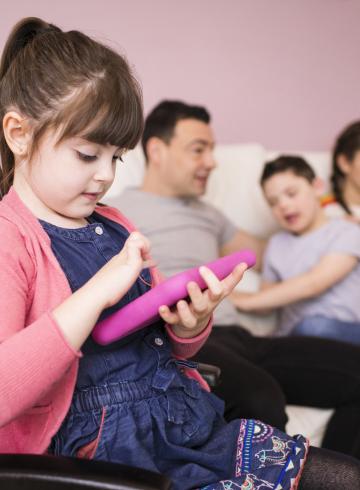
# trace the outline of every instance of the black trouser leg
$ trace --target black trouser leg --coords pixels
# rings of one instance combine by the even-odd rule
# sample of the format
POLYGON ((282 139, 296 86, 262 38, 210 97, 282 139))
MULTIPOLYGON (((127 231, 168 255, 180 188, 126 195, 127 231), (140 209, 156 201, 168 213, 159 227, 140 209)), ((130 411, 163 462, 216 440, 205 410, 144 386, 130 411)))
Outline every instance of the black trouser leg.
POLYGON ((230 347, 219 338, 213 334, 197 355, 195 359, 200 362, 215 364, 221 368, 221 381, 213 390, 215 394, 225 401, 225 417, 228 421, 238 418, 255 418, 284 431, 287 420, 285 409, 285 398, 279 385, 274 378, 239 354, 235 344, 230 347))
POLYGON ((346 452, 360 458, 360 347, 345 343, 310 337, 293 337, 273 338, 252 336, 236 325, 229 327, 215 327, 207 343, 197 357, 201 361, 219 365, 223 373, 224 385, 219 387, 219 394, 227 404, 237 405, 239 414, 261 419, 277 427, 281 427, 285 420, 283 395, 288 403, 323 408, 335 408, 335 414, 329 422, 324 441, 324 447, 346 452), (259 386, 266 397, 259 398, 259 386), (269 422, 276 417, 277 412, 281 419, 269 422), (256 415, 251 415, 251 410, 255 410, 256 415), (268 392, 274 388, 274 395, 268 392))
POLYGON ((360 407, 358 402, 356 402, 336 409, 330 420, 322 443, 322 447, 338 451, 355 456, 360 460, 360 407))
POLYGON ((253 337, 252 341, 257 343, 255 363, 276 379, 282 388, 288 403, 323 408, 335 408, 335 412, 328 424, 323 442, 323 447, 347 453, 360 459, 360 347, 345 343, 323 339, 308 337, 289 337, 287 338, 265 338, 257 342, 253 337))

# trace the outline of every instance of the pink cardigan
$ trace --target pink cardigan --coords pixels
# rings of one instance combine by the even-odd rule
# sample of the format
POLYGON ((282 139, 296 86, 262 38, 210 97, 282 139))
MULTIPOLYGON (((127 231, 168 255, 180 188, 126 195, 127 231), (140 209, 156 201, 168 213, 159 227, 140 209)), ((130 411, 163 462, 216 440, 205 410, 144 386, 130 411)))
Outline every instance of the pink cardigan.
MULTIPOLYGON (((25 206, 12 188, 0 203, 0 394, 0 453, 41 453, 45 452, 53 436, 57 431, 69 408, 77 374, 80 352, 76 352, 66 341, 52 316, 52 310, 71 294, 69 284, 52 251, 49 238, 30 210, 25 206)), ((197 337, 185 340, 177 337, 168 329, 175 356, 185 358, 194 355, 203 344, 210 333, 210 325, 197 337)), ((97 207, 97 212, 125 226, 129 231, 133 229, 132 225, 115 209, 107 207, 97 207)), ((157 272, 152 275, 154 285, 160 280, 157 272)))

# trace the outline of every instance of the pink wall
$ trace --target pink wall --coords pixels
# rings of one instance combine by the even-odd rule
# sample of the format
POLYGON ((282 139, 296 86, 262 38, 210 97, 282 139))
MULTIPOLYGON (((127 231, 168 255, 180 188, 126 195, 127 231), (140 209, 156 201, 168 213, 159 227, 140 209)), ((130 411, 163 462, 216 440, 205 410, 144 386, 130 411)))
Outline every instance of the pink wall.
POLYGON ((360 117, 360 28, 360 0, 127 0, 104 0, 97 2, 82 0, 55 2, 43 0, 18 0, 1 7, 0 28, 0 46, 1 48, 11 27, 19 18, 29 15, 41 16, 65 29, 78 28, 101 40, 113 40, 112 45, 124 52, 132 63, 143 85, 146 111, 165 96, 207 105, 213 115, 214 126, 219 142, 236 142, 257 141, 272 149, 329 149, 336 133, 348 122, 360 117))

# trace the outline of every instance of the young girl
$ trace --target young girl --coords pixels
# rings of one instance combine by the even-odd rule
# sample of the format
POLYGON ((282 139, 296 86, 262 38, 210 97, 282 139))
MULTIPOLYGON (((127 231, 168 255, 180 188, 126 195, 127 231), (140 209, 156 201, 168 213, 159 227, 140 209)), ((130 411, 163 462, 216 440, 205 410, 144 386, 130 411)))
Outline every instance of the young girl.
POLYGON ((346 216, 351 217, 358 222, 360 218, 360 121, 356 121, 348 126, 341 132, 336 141, 332 157, 332 169, 331 180, 332 194, 329 199, 325 198, 323 202, 326 214, 331 217, 346 216))
POLYGON ((241 266, 221 282, 206 268, 200 270, 208 288, 203 294, 193 282, 188 285, 190 304, 180 300, 174 312, 165 306, 159 309, 163 320, 107 347, 98 346, 89 335, 98 319, 136 298, 157 282, 157 275, 149 261, 149 244, 118 211, 97 204, 113 181, 116 164, 124 150, 135 147, 142 129, 142 106, 139 88, 123 58, 77 31, 65 32, 36 18, 29 18, 16 25, 5 47, 0 70, 2 188, 3 198, 0 204, 1 312, 0 337, 0 452, 39 453, 84 457, 129 464, 170 475, 175 490, 195 488, 296 489, 304 465, 299 489, 312 489, 355 488, 360 475, 357 460, 311 448, 306 464, 307 441, 301 436, 291 437, 255 420, 236 420, 227 425, 222 418, 222 402, 200 386, 195 374, 186 375, 195 365, 183 359, 194 354, 209 334, 211 313, 221 299, 233 289, 245 269, 241 266))

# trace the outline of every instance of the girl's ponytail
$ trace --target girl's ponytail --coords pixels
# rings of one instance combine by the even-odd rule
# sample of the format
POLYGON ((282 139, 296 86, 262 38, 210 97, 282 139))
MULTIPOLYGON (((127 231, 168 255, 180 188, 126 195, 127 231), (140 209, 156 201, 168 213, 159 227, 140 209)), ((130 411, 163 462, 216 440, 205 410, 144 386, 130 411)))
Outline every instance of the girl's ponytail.
MULTIPOLYGON (((80 135, 84 138, 95 143, 110 144, 124 150, 134 148, 142 133, 143 123, 142 90, 125 58, 108 47, 77 31, 64 32, 55 26, 37 18, 27 18, 20 21, 13 29, 5 46, 0 65, 0 121, 9 110, 17 110, 31 124, 32 138, 28 148, 27 158, 31 160, 33 154, 46 131, 60 129, 57 143, 66 138, 80 135)), ((15 163, 13 154, 7 144, 1 126, 0 133, 0 153, 2 164, 0 183, 0 191, 2 196, 7 193, 13 181, 15 163)))
POLYGON ((47 23, 40 18, 32 17, 21 19, 13 28, 5 45, 1 59, 0 66, 0 80, 3 78, 12 62, 20 51, 38 34, 53 29, 60 31, 60 29, 53 25, 47 23))
MULTIPOLYGON (((33 17, 29 17, 21 20, 13 28, 5 45, 0 62, 0 111, 1 121, 4 116, 6 110, 5 103, 8 103, 9 97, 2 92, 6 89, 2 82, 10 66, 19 53, 27 44, 31 42, 34 37, 43 32, 54 29, 61 31, 57 27, 47 23, 39 18, 33 17)), ((8 191, 13 182, 14 168, 14 156, 6 142, 1 123, 0 132, 0 160, 1 164, 0 179, 0 197, 3 197, 8 191)))

